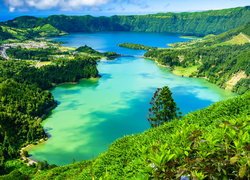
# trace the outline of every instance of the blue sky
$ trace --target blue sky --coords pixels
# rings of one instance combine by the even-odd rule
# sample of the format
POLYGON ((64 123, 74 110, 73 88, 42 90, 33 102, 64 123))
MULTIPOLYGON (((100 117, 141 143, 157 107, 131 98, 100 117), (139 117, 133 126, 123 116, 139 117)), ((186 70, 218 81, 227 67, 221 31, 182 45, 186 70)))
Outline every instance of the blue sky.
POLYGON ((235 7, 250 5, 250 0, 0 0, 0 19, 8 18, 23 15, 29 15, 46 16, 52 14, 60 14, 81 15, 90 14, 96 16, 105 15, 107 16, 117 14, 143 14, 161 12, 169 12, 192 11, 198 11, 212 9, 219 9, 235 7))

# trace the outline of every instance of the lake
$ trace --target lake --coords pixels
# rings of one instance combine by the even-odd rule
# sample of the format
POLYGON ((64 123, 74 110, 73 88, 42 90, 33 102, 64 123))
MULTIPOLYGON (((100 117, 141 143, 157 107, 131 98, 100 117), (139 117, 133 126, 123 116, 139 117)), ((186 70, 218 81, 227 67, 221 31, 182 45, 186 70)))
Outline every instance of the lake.
POLYGON ((98 65, 98 70, 102 77, 98 79, 81 80, 79 84, 67 84, 61 85, 52 90, 52 92, 59 105, 43 123, 45 129, 51 136, 48 141, 35 147, 29 152, 35 160, 46 160, 51 164, 64 165, 76 161, 92 159, 107 149, 111 143, 117 139, 126 135, 135 134, 144 131, 150 127, 147 119, 149 104, 153 94, 158 87, 169 86, 173 92, 173 96, 178 106, 184 114, 206 107, 213 103, 234 96, 229 92, 221 89, 201 79, 180 77, 172 74, 167 68, 161 67, 151 60, 140 58, 144 51, 133 50, 117 47, 119 43, 129 42, 158 47, 166 47, 170 43, 188 41, 177 35, 160 33, 107 32, 99 33, 72 34, 52 39, 58 41, 63 42, 65 46, 77 47, 85 44, 99 51, 114 51, 121 54, 136 56, 134 57, 121 57, 111 61, 101 61, 98 65))

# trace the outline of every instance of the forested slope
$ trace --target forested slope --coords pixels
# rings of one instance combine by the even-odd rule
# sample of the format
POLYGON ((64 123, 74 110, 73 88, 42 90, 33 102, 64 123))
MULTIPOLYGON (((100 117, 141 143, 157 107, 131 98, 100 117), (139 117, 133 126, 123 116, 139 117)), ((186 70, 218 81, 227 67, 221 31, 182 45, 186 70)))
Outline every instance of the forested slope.
POLYGON ((250 7, 244 7, 240 8, 236 8, 220 10, 200 12, 172 13, 163 13, 147 15, 116 16, 108 17, 79 16, 70 16, 58 15, 50 16, 47 18, 39 18, 27 16, 17 18, 13 20, 2 23, 5 25, 17 28, 33 28, 47 24, 49 24, 58 29, 69 33, 74 32, 89 32, 112 31, 127 31, 150 32, 160 32, 177 33, 189 35, 203 36, 209 34, 218 34, 248 23, 250 20, 250 7))
POLYGON ((190 76, 202 77, 207 79, 211 82, 216 84, 226 89, 232 90, 240 94, 244 93, 250 89, 250 82, 249 78, 250 72, 249 60, 250 54, 250 32, 249 30, 250 24, 237 28, 216 36, 211 36, 191 42, 185 43, 181 43, 174 45, 173 44, 174 48, 166 49, 153 49, 147 52, 144 56, 151 58, 155 60, 161 64, 170 66, 173 70, 177 67, 181 67, 187 70, 189 68, 193 67, 197 67, 197 70, 191 73, 190 76), (239 41, 235 41, 235 37, 241 35, 243 39, 239 41))
POLYGON ((0 61, 0 174, 8 173, 8 170, 4 167, 7 160, 19 157, 19 151, 21 147, 35 142, 47 136, 46 135, 41 125, 43 116, 50 112, 50 111, 56 104, 51 93, 47 90, 57 84, 67 82, 76 82, 82 78, 98 77, 98 71, 96 67, 96 58, 86 57, 85 58, 81 57, 80 59, 70 60, 58 60, 49 65, 37 68, 24 61, 0 61))

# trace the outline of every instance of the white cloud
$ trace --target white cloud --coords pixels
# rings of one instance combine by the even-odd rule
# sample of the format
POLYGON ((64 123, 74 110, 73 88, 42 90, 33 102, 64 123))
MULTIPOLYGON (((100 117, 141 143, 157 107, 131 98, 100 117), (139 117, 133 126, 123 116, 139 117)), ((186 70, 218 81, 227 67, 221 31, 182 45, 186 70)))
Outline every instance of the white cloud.
POLYGON ((16 11, 15 10, 15 8, 13 7, 9 7, 9 11, 12 12, 16 11))
POLYGON ((63 10, 67 9, 69 10, 80 9, 86 7, 93 7, 102 5, 107 3, 111 0, 5 0, 5 4, 9 7, 9 11, 12 12, 16 10, 16 9, 27 8, 33 8, 41 10, 45 10, 55 8, 63 9, 63 10))

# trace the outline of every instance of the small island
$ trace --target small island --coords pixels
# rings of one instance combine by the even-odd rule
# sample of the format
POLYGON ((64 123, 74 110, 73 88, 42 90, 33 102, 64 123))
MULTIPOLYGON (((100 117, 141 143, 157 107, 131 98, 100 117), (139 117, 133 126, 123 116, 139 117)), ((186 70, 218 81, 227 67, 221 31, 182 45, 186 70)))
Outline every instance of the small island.
POLYGON ((121 56, 121 55, 115 52, 104 52, 104 53, 97 51, 90 47, 86 45, 84 46, 82 46, 76 49, 75 52, 78 53, 86 54, 90 54, 94 56, 96 56, 102 58, 103 58, 103 57, 108 59, 111 60, 121 56))
POLYGON ((148 50, 158 49, 155 47, 153 47, 140 44, 128 43, 121 43, 123 44, 119 44, 119 47, 127 48, 132 49, 139 50, 143 50, 150 51, 148 50))

